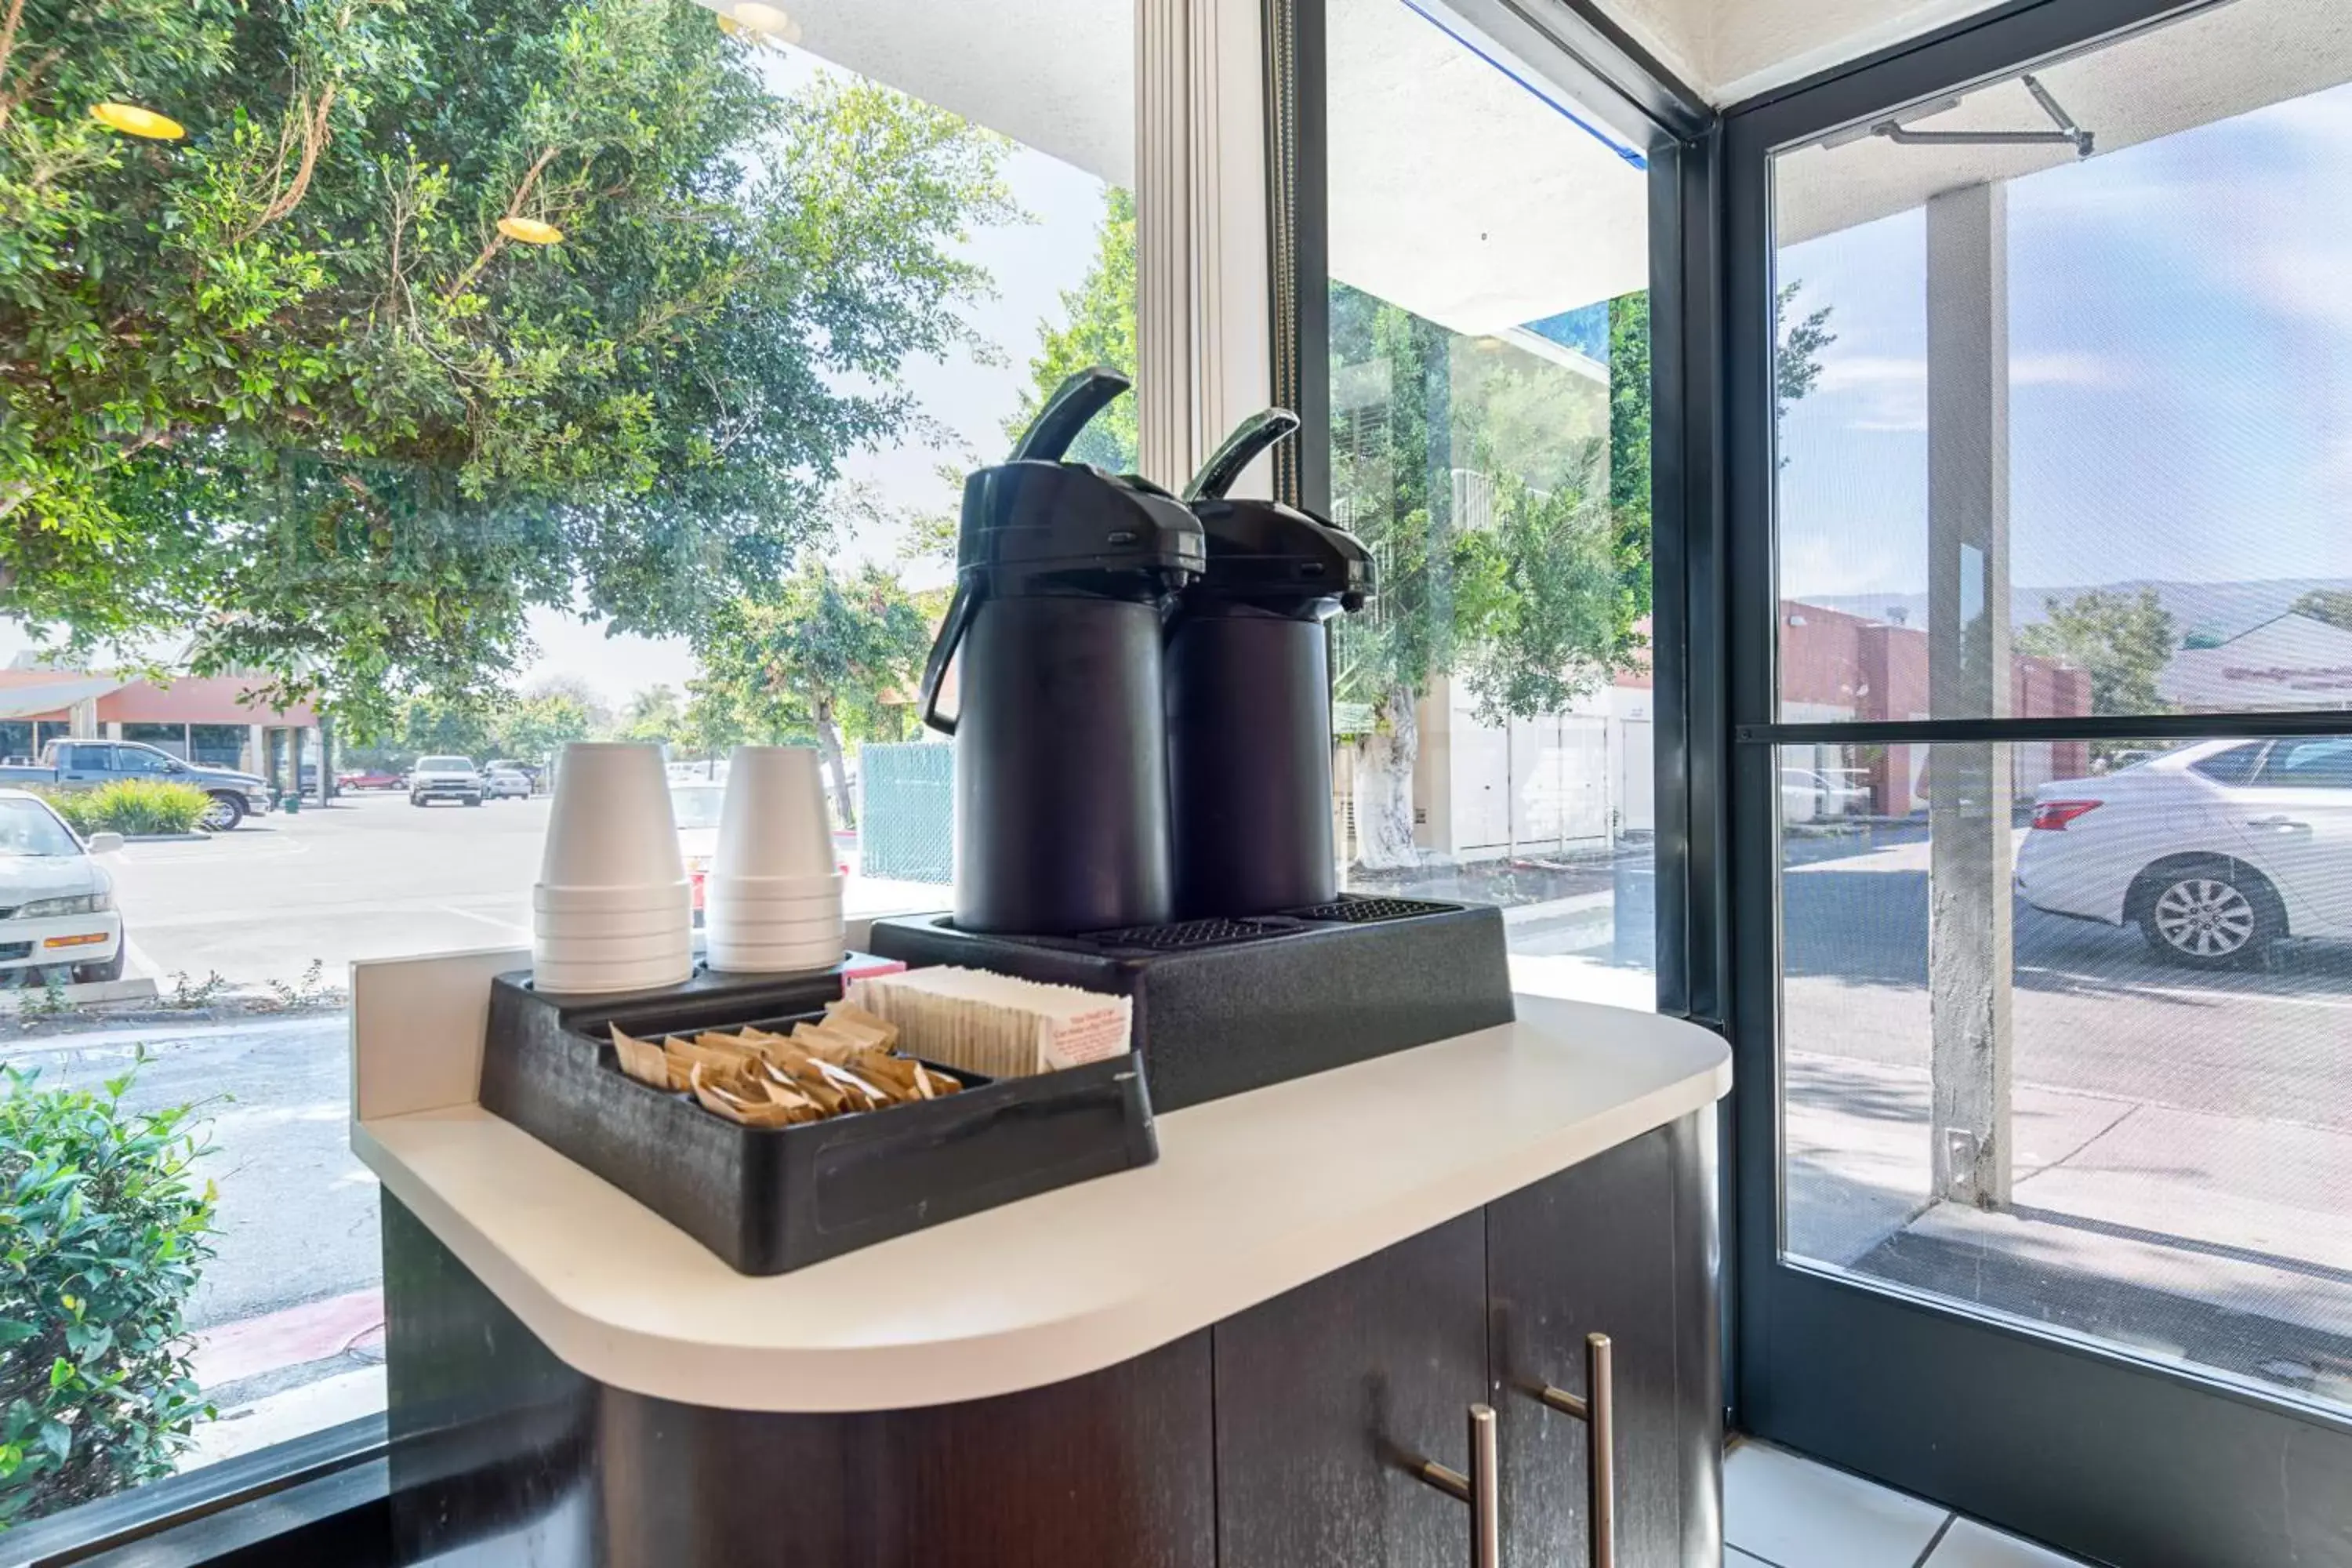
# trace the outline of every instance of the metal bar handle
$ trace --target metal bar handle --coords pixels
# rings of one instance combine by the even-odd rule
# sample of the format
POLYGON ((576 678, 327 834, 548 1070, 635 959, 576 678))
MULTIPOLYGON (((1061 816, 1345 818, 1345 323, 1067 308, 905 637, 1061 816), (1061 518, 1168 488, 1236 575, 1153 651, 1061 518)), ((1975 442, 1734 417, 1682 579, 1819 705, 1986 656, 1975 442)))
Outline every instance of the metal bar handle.
POLYGON ((1539 1391, 1539 1398, 1549 1407, 1587 1423, 1590 1432, 1587 1474, 1590 1523, 1590 1561, 1592 1568, 1615 1568, 1614 1446, 1613 1349, 1609 1335, 1594 1332, 1586 1337, 1587 1395, 1583 1398, 1548 1384, 1539 1391))
POLYGON ((1466 1477, 1433 1460, 1423 1460, 1416 1473, 1423 1481, 1470 1506, 1472 1526, 1470 1568, 1501 1568, 1501 1537, 1496 1415, 1492 1407, 1481 1402, 1468 1406, 1469 1473, 1466 1477))

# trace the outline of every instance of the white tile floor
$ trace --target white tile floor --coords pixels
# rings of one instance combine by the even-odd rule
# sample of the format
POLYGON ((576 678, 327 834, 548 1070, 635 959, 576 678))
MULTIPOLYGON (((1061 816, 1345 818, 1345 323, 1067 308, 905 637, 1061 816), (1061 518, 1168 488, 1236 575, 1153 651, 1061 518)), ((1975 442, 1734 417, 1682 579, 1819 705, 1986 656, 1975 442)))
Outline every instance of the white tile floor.
POLYGON ((1725 1468, 1727 1568, 2080 1568, 2074 1560, 1955 1515, 1936 1506, 1753 1440, 1741 1442, 1728 1456, 1725 1468))

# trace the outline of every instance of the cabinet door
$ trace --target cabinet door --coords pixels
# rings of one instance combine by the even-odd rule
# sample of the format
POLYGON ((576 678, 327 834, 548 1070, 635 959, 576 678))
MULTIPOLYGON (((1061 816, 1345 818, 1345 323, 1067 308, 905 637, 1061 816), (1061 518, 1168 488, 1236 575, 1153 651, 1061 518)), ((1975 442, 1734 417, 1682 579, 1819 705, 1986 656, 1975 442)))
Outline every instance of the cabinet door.
POLYGON ((1614 1361, 1616 1536, 1620 1568, 1673 1568, 1720 1560, 1720 1377, 1717 1366, 1713 1121, 1711 1110, 1643 1136, 1495 1203, 1486 1209, 1490 1343, 1500 1455, 1506 1568, 1575 1568, 1590 1561, 1587 1424, 1545 1405, 1537 1395, 1545 1384, 1587 1397, 1585 1335, 1595 1331, 1612 1337, 1614 1361))
POLYGON ((1463 1471, 1468 1467, 1465 1410, 1485 1396, 1485 1220, 1474 1212, 1217 1324, 1213 1330, 1219 1561, 1223 1568, 1458 1568, 1468 1562, 1471 1521, 1465 1505, 1431 1488, 1412 1472, 1423 1458, 1463 1471))

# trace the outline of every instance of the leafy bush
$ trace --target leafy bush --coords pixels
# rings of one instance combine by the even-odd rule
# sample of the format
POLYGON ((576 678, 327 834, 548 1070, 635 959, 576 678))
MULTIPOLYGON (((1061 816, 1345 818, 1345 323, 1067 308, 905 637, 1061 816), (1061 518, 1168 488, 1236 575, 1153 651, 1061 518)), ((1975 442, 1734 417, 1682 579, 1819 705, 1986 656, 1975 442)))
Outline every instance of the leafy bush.
POLYGON ((129 835, 184 834, 194 831, 211 803, 205 790, 188 784, 146 779, 121 779, 85 791, 47 792, 47 798, 79 833, 85 837, 102 830, 129 835))
POLYGON ((169 1474, 199 1418, 211 1415, 194 1380, 183 1311, 212 1249, 214 1191, 193 1184, 190 1167, 207 1150, 189 1126, 194 1108, 136 1112, 121 1103, 132 1074, 109 1080, 100 1091, 37 1089, 35 1073, 2 1067, 6 1093, 0 1100, 0 1528, 169 1474))

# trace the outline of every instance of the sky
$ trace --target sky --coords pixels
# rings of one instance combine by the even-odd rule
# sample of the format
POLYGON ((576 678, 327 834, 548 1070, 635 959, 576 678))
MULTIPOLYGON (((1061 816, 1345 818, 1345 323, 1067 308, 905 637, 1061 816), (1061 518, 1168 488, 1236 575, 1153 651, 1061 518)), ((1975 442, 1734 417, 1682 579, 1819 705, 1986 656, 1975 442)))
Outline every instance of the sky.
MULTIPOLYGON (((2340 88, 2018 179, 2009 184, 2011 582, 2021 586, 2068 587, 2149 579, 2203 583, 2352 576, 2352 88, 2340 88)), ((1790 408, 1780 432, 1781 593, 1790 596, 1925 593, 1927 535, 1925 214, 1916 209, 1786 247, 1777 260, 1780 282, 1801 281, 1800 311, 1830 305, 1834 333, 1816 392, 1790 408)))

